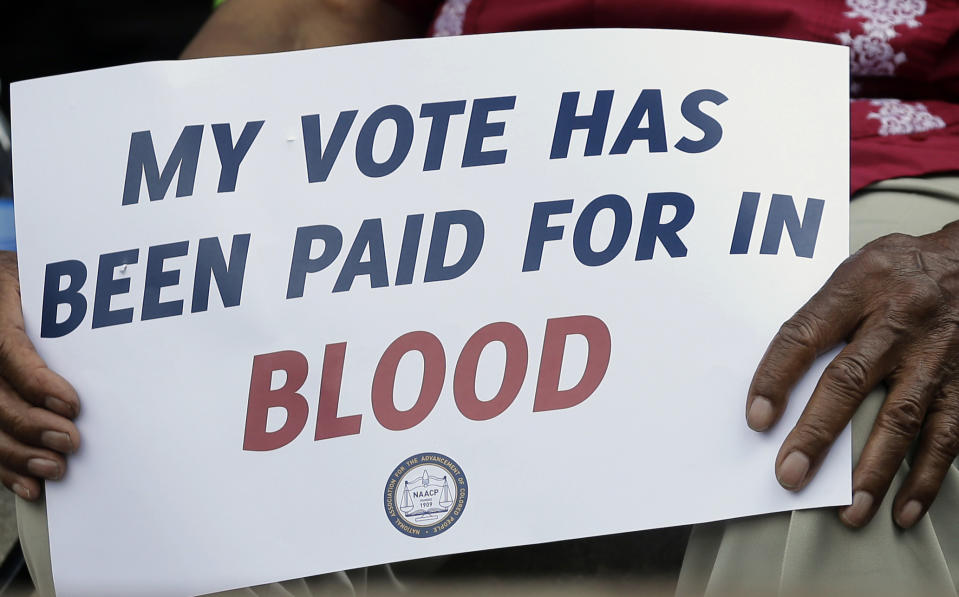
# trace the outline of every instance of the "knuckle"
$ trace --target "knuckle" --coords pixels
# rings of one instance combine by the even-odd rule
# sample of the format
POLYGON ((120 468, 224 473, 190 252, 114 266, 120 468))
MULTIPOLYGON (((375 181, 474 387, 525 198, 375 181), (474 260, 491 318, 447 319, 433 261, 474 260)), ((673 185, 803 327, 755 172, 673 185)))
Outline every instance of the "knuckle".
POLYGON ((873 325, 876 332, 882 334, 885 338, 896 339, 909 337, 915 333, 915 325, 912 320, 912 317, 907 316, 900 308, 887 308, 873 325))
POLYGON ((824 380, 828 383, 828 387, 841 397, 857 397, 867 392, 870 377, 868 367, 860 355, 838 355, 828 366, 823 375, 824 380))
POLYGON ((24 339, 22 330, 12 330, 8 327, 2 327, 0 331, 0 375, 7 382, 21 392, 31 396, 40 396, 47 392, 49 370, 30 343, 24 339))
POLYGON ((838 283, 854 275, 862 268, 864 260, 870 259, 867 249, 868 245, 867 246, 852 254, 840 263, 831 276, 829 282, 838 283))
POLYGON ((22 441, 26 441, 36 435, 37 423, 35 419, 32 415, 32 409, 11 409, 5 421, 6 432, 22 441))
POLYGON ((860 460, 854 471, 854 486, 868 490, 878 498, 884 497, 886 492, 900 465, 901 461, 897 462, 888 462, 866 461, 860 460))
POLYGON ((781 340, 792 346, 804 348, 810 348, 814 346, 817 338, 815 317, 810 315, 804 311, 800 311, 783 323, 779 330, 778 335, 781 340))
POLYGON ((892 253, 886 248, 881 246, 872 246, 868 245, 853 257, 855 258, 849 263, 867 274, 879 274, 884 273, 894 268, 895 264, 895 260, 892 253))
POLYGON ((902 253, 916 246, 916 238, 907 234, 897 233, 892 233, 874 240, 868 243, 854 255, 855 260, 867 269, 871 271, 889 269, 895 267, 900 260, 902 253))
POLYGON ((44 378, 43 374, 46 368, 40 367, 34 367, 23 371, 22 376, 18 381, 19 386, 19 390, 31 396, 38 397, 49 393, 44 382, 44 378))
POLYGON ((873 274, 886 274, 890 273, 902 275, 926 272, 926 264, 919 238, 907 234, 893 233, 872 241, 855 254, 853 260, 866 272, 873 274))
POLYGON ((797 425, 792 433, 792 438, 796 445, 805 447, 807 453, 820 451, 831 443, 833 439, 828 430, 829 426, 826 421, 818 417, 809 417, 809 420, 797 425))
POLYGON ((915 397, 910 396, 900 398, 893 401, 887 402, 877 417, 876 426, 886 432, 894 435, 906 437, 913 437, 918 434, 922 426, 924 410, 919 400, 915 397))
POLYGON ((928 438, 928 448, 934 457, 943 460, 948 464, 959 455, 959 409, 955 412, 946 413, 941 411, 930 416, 930 420, 923 432, 928 438))
POLYGON ((944 293, 940 285, 933 279, 925 274, 912 277, 912 282, 904 297, 908 304, 912 304, 913 308, 921 312, 925 312, 932 309, 938 309, 945 301, 944 293))
POLYGON ((6 334, 0 331, 0 376, 17 391, 30 396, 38 396, 44 394, 43 368, 38 366, 30 359, 25 357, 22 346, 20 346, 6 334))
POLYGON ((14 436, 18 436, 21 434, 21 430, 25 427, 25 416, 23 412, 19 410, 9 410, 6 414, 4 421, 4 431, 5 431, 14 436))
POLYGON ((923 273, 909 275, 888 287, 882 295, 877 296, 877 300, 881 300, 886 303, 886 318, 895 317, 912 322, 919 320, 924 320, 942 312, 942 307, 948 303, 947 298, 942 288, 934 279, 923 273))
POLYGON ((886 235, 871 242, 867 247, 872 246, 881 251, 899 251, 905 248, 914 246, 916 237, 907 234, 895 232, 886 235))
POLYGON ((928 449, 935 459, 948 465, 959 455, 959 436, 955 433, 936 433, 929 438, 928 449))

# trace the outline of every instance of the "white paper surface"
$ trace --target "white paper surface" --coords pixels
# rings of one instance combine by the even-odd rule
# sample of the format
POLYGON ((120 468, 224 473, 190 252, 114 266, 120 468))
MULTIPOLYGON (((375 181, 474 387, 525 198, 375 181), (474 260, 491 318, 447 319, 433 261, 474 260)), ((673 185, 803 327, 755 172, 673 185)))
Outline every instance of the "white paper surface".
MULTIPOLYGON (((786 40, 674 31, 603 30, 542 32, 393 42, 281 54, 133 65, 24 82, 13 85, 16 206, 22 297, 27 330, 49 365, 75 384, 84 406, 78 422, 84 442, 64 481, 47 485, 52 560, 58 595, 196 594, 385 562, 457 552, 699 522, 775 511, 850 503, 850 437, 847 429, 808 488, 793 495, 776 484, 774 456, 815 384, 812 374, 797 388, 785 418, 768 435, 751 432, 744 423, 745 392, 756 364, 780 323, 804 302, 848 252, 847 49, 786 40), (611 334, 611 360, 599 388, 581 404, 567 409, 532 412, 546 320, 581 315, 602 319, 611 334), (389 343, 411 331, 428 331, 441 341, 446 357, 445 382, 435 407, 422 423, 401 432, 384 429, 371 410, 371 379, 389 343), (529 356, 525 380, 514 402, 499 417, 471 421, 458 411, 452 390, 457 358, 470 335, 493 322, 511 322, 525 334, 529 356), (468 480, 468 501, 453 526, 429 538, 398 532, 384 512, 384 488, 394 468, 412 455, 437 452, 455 460, 468 480), (310 364, 301 392, 310 406, 306 427, 290 444, 272 451, 243 450, 253 356, 287 350, 301 352, 310 364), (161 170, 185 125, 204 125, 194 193, 176 198, 176 178, 163 200, 120 205, 132 132, 150 130, 161 170), (433 213, 469 209, 483 217, 486 238, 476 264, 456 280, 423 283, 433 213), (198 238, 219 237, 226 253, 238 233, 252 234, 240 305, 225 309, 214 284, 205 312, 190 313, 198 238), (411 151, 394 173, 374 179, 359 173, 354 152, 358 130, 375 109, 394 104, 406 107, 416 123, 411 151), (623 252, 606 264, 589 268, 575 259, 572 240, 578 216, 594 198, 610 193, 625 197, 632 207, 632 226, 623 252), (61 337, 40 338, 45 267, 69 259, 85 263, 87 312, 79 328, 61 337), (695 200, 694 218, 678 233, 689 254, 672 258, 658 242, 652 260, 634 260, 647 193, 680 192, 695 200), (792 195, 802 218, 807 197, 825 201, 813 258, 797 257, 785 232, 777 255, 759 254, 772 193, 792 195), (580 91, 578 114, 591 112, 597 90, 615 90, 602 155, 583 157, 587 131, 574 132, 567 159, 548 159, 562 93, 580 91), (307 277, 303 298, 285 299, 296 228, 317 223, 340 228, 344 246, 331 266, 307 277), (338 413, 363 416, 359 434, 313 441, 325 346, 347 342, 338 413), (390 286, 371 289, 370 276, 358 276, 349 292, 331 292, 362 220, 381 218, 390 286), (165 270, 180 269, 180 284, 162 289, 161 301, 184 300, 184 315, 141 321, 148 247, 189 240, 189 254, 165 261, 165 270), (113 296, 111 309, 134 307, 133 323, 91 328, 99 255, 135 248, 140 258, 114 275, 131 279, 130 293, 113 296), (625 154, 610 156, 610 148, 643 89, 661 89, 668 151, 651 153, 642 139, 625 154), (507 149, 506 164, 460 167, 473 99, 515 95, 515 108, 490 113, 489 122, 505 122, 505 133, 484 140, 483 150, 507 149), (327 181, 308 183, 300 116, 320 113, 323 148, 342 109, 358 113, 327 181), (235 192, 216 193, 220 164, 210 124, 230 122, 235 143, 246 121, 266 121, 241 164, 235 192), (707 152, 683 153, 674 144, 704 135, 680 114, 683 98, 699 89, 719 90, 729 101, 701 108, 722 125, 723 139, 707 152), (522 272, 533 203, 574 199, 572 214, 551 215, 550 226, 564 226, 563 239, 545 243, 540 271, 522 272), (418 118, 423 103, 466 99, 466 114, 452 116, 440 170, 423 171, 430 119, 418 118), (413 284, 394 286, 404 225, 408 214, 425 215, 413 284), (729 254, 742 193, 762 194, 748 254, 729 254)), ((480 359, 475 390, 481 399, 493 397, 503 380, 504 345, 493 342, 480 359)), ((396 378, 396 409, 410 408, 419 392, 424 362, 415 351, 401 360, 396 378)), ((586 341, 569 337, 560 388, 575 384, 584 370, 586 341)), ((591 245, 599 251, 611 237, 612 211, 598 214, 591 245)), ((386 160, 395 134, 387 122, 374 145, 374 159, 386 160)), ((460 253, 463 230, 453 227, 449 263, 460 253)), ((283 412, 273 409, 270 429, 283 425, 283 412)))

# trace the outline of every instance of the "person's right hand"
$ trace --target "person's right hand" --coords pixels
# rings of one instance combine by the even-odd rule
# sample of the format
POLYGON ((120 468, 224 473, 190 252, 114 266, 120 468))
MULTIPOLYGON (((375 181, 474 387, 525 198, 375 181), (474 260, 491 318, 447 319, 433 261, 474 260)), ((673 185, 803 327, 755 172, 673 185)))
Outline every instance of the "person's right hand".
POLYGON ((35 500, 41 495, 42 480, 60 480, 66 472, 66 455, 76 452, 80 444, 79 432, 72 420, 78 415, 80 404, 76 391, 66 380, 48 368, 26 335, 22 315, 16 253, 0 250, 0 482, 24 499, 35 500))

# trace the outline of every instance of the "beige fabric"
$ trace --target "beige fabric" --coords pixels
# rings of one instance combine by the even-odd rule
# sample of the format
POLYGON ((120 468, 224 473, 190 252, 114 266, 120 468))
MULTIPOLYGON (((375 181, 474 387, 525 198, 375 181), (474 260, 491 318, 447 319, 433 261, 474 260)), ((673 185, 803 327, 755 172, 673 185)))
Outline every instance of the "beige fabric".
MULTIPOLYGON (((839 523, 836 508, 800 511, 699 525, 693 528, 676 594, 716 596, 739 595, 868 595, 872 596, 915 595, 956 597, 959 592, 959 461, 955 461, 938 496, 925 517, 911 530, 901 531, 892 520, 892 501, 910 468, 903 462, 890 490, 871 524, 855 532, 839 523)), ((851 247, 854 252, 873 239, 896 231, 921 236, 959 218, 959 176, 937 176, 918 179, 894 179, 875 184, 855 197, 850 207, 851 247)), ((884 388, 872 391, 853 419, 854 456, 858 458, 885 397, 884 388)))
POLYGON ((29 502, 16 496, 16 506, 18 529, 23 554, 38 594, 44 596, 54 596, 45 500, 45 496, 36 502, 29 502))
MULTIPOLYGON (((871 524, 863 530, 851 531, 839 524, 835 509, 810 510, 700 525, 694 529, 684 561, 678 591, 680 595, 916 595, 945 595, 956 597, 959 580, 959 469, 955 463, 935 504, 914 529, 902 533, 891 520, 892 490, 871 524)), ((959 219, 959 176, 940 176, 921 179, 896 179, 874 185, 854 199, 851 206, 851 243, 854 249, 877 237, 892 232, 921 234, 935 230, 948 222, 959 219)), ((16 500, 21 544, 40 596, 53 596, 45 504, 16 500)), ((367 571, 326 575, 222 593, 217 597, 311 597, 323 595, 353 595, 365 593, 367 571)), ((859 453, 885 394, 881 389, 872 393, 854 418, 854 454, 859 453)), ((368 573, 395 582, 388 567, 377 567, 368 573)), ((901 483, 908 468, 904 463, 894 483, 894 489, 901 483)))

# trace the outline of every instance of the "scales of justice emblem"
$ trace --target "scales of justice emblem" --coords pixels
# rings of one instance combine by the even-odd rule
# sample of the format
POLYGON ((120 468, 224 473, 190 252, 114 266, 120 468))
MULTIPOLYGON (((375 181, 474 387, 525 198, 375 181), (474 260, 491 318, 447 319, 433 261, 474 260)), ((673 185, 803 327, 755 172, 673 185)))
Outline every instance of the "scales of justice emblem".
POLYGON ((433 452, 426 452, 409 457, 396 466, 388 478, 383 496, 383 504, 390 523, 400 532, 410 537, 427 538, 447 531, 462 515, 468 499, 468 486, 464 471, 449 457, 433 452))
POLYGON ((432 523, 448 513, 453 502, 453 498, 449 486, 448 475, 431 475, 429 466, 424 466, 422 475, 416 478, 411 482, 408 477, 405 481, 398 508, 407 520, 414 524, 421 525, 432 523))

